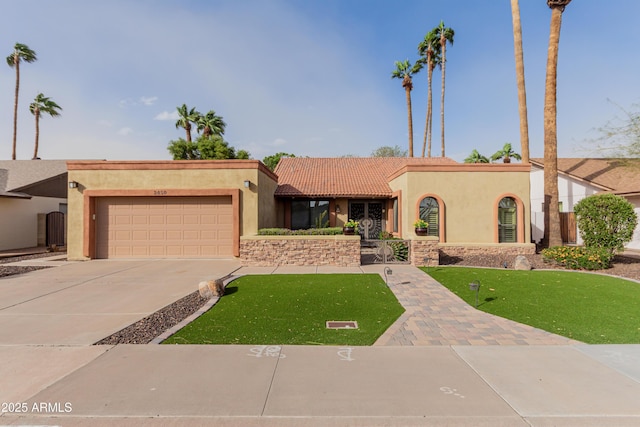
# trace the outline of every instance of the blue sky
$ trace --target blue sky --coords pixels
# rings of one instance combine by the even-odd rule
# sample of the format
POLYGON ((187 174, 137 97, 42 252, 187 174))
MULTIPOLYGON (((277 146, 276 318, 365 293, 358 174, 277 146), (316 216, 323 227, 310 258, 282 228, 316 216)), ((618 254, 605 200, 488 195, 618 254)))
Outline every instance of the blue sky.
MULTIPOLYGON (((461 162, 474 148, 488 156, 510 141, 519 152, 519 132, 510 0, 408 0, 403 2, 366 0, 117 0, 103 1, 71 0, 0 0, 4 18, 0 39, 7 57, 16 41, 26 44, 38 54, 38 62, 22 65, 18 133, 18 159, 32 158, 35 122, 27 107, 39 91, 52 98, 64 109, 61 118, 42 118, 39 156, 44 159, 171 159, 166 147, 169 141, 184 136, 184 131, 175 128, 175 108, 184 103, 203 112, 213 109, 227 121, 225 139, 238 149, 247 149, 257 160, 281 150, 302 156, 329 157, 349 154, 363 156, 384 145, 407 147, 406 101, 401 82, 390 78, 396 60, 417 60, 416 46, 441 19, 455 30, 455 41, 447 51, 446 100, 446 155, 461 162)), ((636 0, 608 0, 574 0, 563 15, 558 78, 558 140, 560 157, 591 156, 589 140, 597 136, 596 129, 620 114, 615 104, 628 108, 639 101, 640 39, 640 3, 636 0)), ((520 0, 529 114, 531 155, 539 158, 543 153, 543 101, 550 14, 545 0, 520 0)), ((11 158, 12 114, 15 72, 5 64, 0 69, 0 159, 11 158)), ((426 72, 414 76, 413 104, 416 153, 420 152, 426 111, 426 72)), ((439 155, 440 70, 434 71, 434 155, 439 155)))

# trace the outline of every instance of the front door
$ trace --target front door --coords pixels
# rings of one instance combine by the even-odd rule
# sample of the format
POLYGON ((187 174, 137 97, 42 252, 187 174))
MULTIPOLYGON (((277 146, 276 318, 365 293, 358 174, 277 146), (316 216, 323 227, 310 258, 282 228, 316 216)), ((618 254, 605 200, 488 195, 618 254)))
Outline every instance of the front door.
POLYGON ((384 230, 383 207, 383 202, 375 201, 351 201, 349 205, 349 218, 359 222, 359 232, 363 239, 378 239, 380 234, 384 230))

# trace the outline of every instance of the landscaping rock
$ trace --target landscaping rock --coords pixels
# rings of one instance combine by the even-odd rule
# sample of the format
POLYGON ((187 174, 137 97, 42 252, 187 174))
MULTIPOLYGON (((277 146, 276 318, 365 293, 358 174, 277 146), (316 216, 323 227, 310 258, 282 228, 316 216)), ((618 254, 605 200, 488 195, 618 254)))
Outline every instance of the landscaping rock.
POLYGON ((526 257, 522 255, 517 255, 514 261, 514 269, 517 270, 530 270, 532 269, 532 265, 530 261, 526 257))
POLYGON ((215 280, 204 281, 199 283, 199 293, 201 297, 209 299, 213 297, 221 297, 224 293, 224 283, 222 279, 217 279, 215 280))

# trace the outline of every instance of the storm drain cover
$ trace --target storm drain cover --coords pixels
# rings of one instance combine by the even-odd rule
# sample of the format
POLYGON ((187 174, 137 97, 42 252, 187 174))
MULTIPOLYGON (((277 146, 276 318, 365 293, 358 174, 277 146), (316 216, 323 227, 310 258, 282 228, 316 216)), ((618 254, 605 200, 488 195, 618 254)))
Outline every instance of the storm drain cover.
POLYGON ((326 328, 329 329, 358 329, 358 326, 357 321, 327 321, 326 324, 326 328))

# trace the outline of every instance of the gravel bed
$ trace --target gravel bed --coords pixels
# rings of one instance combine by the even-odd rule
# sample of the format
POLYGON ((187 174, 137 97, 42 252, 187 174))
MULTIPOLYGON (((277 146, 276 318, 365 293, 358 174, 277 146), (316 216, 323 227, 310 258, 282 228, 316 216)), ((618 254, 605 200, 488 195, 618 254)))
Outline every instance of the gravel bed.
POLYGON ((12 257, 0 258, 0 278, 13 275, 26 273, 32 271, 48 268, 51 268, 48 266, 9 266, 5 265, 5 264, 28 260, 43 258, 54 256, 57 254, 64 254, 62 253, 45 252, 36 254, 12 257))
POLYGON ((209 299, 203 298, 199 295, 199 291, 196 291, 135 323, 95 343, 95 345, 136 344, 147 344, 167 330, 179 323, 202 307, 209 299))
MULTIPOLYGON (((440 258, 440 265, 453 265, 477 267, 482 267, 503 268, 506 261, 508 268, 513 268, 514 261, 517 256, 477 255, 461 258, 444 256, 440 258)), ((619 255, 614 257, 613 266, 606 270, 592 272, 596 273, 617 276, 640 281, 640 257, 623 256, 619 255)), ((545 262, 540 254, 534 254, 532 255, 525 255, 534 269, 565 269, 559 266, 545 262)))

